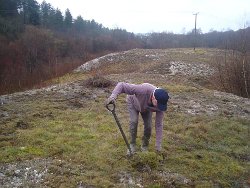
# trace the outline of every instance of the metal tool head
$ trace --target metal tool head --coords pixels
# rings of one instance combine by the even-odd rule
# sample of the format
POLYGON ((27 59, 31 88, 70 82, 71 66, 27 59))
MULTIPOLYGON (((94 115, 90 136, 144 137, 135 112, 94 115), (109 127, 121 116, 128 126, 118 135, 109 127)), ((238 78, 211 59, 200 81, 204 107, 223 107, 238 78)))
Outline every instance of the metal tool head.
POLYGON ((115 111, 115 107, 116 107, 114 102, 112 103, 110 103, 106 105, 106 107, 110 112, 114 112, 115 111))

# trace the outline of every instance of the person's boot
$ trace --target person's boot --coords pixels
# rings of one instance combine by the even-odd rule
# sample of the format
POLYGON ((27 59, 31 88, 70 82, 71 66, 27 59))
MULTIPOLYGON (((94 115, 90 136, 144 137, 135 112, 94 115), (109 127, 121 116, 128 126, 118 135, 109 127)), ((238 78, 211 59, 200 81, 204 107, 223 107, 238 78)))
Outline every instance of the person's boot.
POLYGON ((130 144, 131 154, 128 148, 127 152, 127 155, 135 154, 136 150, 136 145, 137 129, 137 123, 131 123, 130 126, 130 140, 131 138, 130 144))
POLYGON ((128 157, 130 155, 132 155, 136 153, 136 144, 130 144, 131 154, 128 148, 127 153, 128 157))
POLYGON ((144 136, 143 135, 142 142, 141 151, 143 152, 147 152, 148 151, 149 141, 150 139, 144 136))

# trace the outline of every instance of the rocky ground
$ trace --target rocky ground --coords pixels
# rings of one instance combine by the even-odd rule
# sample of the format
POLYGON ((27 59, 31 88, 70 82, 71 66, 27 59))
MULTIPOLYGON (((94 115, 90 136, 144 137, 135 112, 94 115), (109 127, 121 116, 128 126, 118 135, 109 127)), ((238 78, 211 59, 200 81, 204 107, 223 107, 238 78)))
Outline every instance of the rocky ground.
MULTIPOLYGON (((124 62, 133 64, 135 62, 141 63, 143 67, 139 69, 139 75, 137 71, 131 74, 114 75, 110 75, 110 79, 116 79, 122 81, 132 82, 140 78, 149 78, 146 80, 154 80, 148 77, 159 77, 166 82, 178 82, 183 81, 183 84, 187 84, 191 85, 199 90, 215 72, 213 65, 208 63, 209 59, 203 62, 195 61, 195 58, 186 58, 189 60, 184 62, 181 57, 174 57, 170 55, 168 51, 160 50, 132 50, 126 52, 110 54, 93 60, 86 63, 75 70, 75 72, 83 72, 98 68, 109 64, 122 63, 124 62), (173 57, 177 60, 180 59, 180 61, 174 61, 173 57), (130 78, 135 78, 134 80, 130 78)), ((224 114, 227 116, 235 116, 247 118, 250 118, 250 103, 249 99, 244 98, 231 94, 214 90, 195 93, 191 95, 188 93, 183 92, 172 96, 171 101, 175 110, 194 115, 199 114, 206 114, 213 115, 224 114)), ((206 57, 211 56, 216 52, 211 50, 207 52, 206 57)), ((192 54, 192 51, 184 51, 184 55, 192 54)))
MULTIPOLYGON (((107 78, 114 81, 143 82, 150 81, 154 83, 159 83, 162 81, 170 84, 181 83, 181 85, 187 85, 189 87, 177 88, 175 93, 171 93, 170 107, 172 111, 180 112, 194 116, 204 114, 210 116, 214 116, 221 115, 231 117, 238 117, 250 120, 250 99, 239 97, 231 94, 209 89, 206 88, 210 76, 214 74, 215 70, 208 57, 213 57, 216 52, 212 50, 202 51, 196 54, 200 58, 196 58, 191 50, 187 50, 181 53, 176 49, 171 51, 159 50, 142 50, 136 49, 119 53, 109 54, 86 63, 75 70, 75 73, 83 72, 85 73, 94 70, 100 71, 107 78), (120 71, 115 72, 116 67, 122 67, 123 63, 131 64, 131 67, 127 67, 120 71), (108 75, 107 71, 112 71, 108 75)), ((92 88, 86 87, 85 82, 80 80, 71 83, 59 84, 44 88, 0 96, 0 124, 4 124, 14 118, 22 116, 26 113, 24 108, 21 105, 27 101, 35 100, 40 97, 47 98, 52 101, 66 101, 68 105, 74 108, 85 105, 86 100, 98 100, 99 96, 106 96, 110 93, 111 89, 97 88, 92 88), (6 103, 16 107, 15 109, 7 110, 5 107, 6 103)), ((57 159, 47 158, 49 159, 35 159, 18 162, 0 164, 0 187, 41 187, 46 186, 46 176, 51 173, 49 166, 57 161, 57 159)), ((130 184, 132 180, 134 184, 140 187, 139 179, 137 183, 127 172, 120 175, 120 180, 121 184, 130 184)), ((184 184, 188 184, 190 180, 177 174, 167 173, 165 172, 160 175, 173 180, 173 176, 184 184)), ((92 187, 79 181, 78 187, 92 187)), ((39 116, 54 116, 51 114, 35 113, 39 116)), ((19 122, 16 126, 25 127, 25 122, 19 122)), ((2 133, 3 134, 13 134, 11 133, 2 133)))

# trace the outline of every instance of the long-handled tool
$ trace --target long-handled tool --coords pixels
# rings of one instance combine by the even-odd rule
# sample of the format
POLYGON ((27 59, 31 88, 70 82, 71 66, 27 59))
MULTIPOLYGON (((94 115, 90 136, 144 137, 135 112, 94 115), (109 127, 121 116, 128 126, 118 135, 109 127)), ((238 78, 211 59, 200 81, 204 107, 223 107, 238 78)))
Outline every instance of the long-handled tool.
POLYGON ((125 134, 124 133, 120 123, 117 116, 115 112, 115 103, 109 103, 111 104, 107 104, 106 107, 113 115, 116 122, 122 135, 125 142, 129 150, 130 154, 131 156, 132 154, 132 152, 129 144, 125 134))

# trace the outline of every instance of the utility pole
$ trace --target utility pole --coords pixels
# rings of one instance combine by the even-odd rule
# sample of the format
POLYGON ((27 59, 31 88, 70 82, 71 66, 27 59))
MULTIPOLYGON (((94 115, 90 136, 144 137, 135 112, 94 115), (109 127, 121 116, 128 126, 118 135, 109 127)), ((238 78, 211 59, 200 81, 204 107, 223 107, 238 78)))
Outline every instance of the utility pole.
POLYGON ((195 28, 194 41, 194 51, 196 47, 196 31, 197 19, 197 15, 200 13, 198 12, 192 15, 195 15, 195 28))

